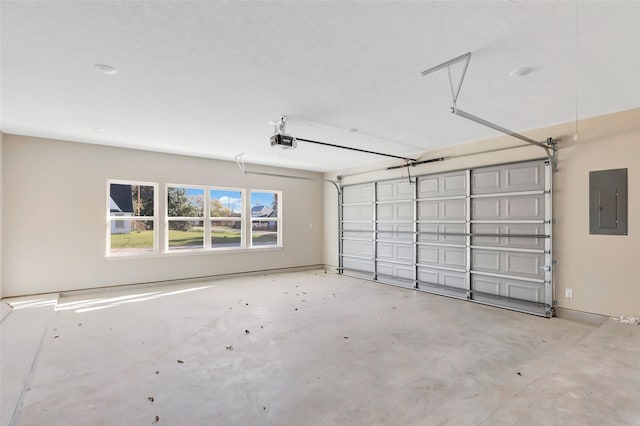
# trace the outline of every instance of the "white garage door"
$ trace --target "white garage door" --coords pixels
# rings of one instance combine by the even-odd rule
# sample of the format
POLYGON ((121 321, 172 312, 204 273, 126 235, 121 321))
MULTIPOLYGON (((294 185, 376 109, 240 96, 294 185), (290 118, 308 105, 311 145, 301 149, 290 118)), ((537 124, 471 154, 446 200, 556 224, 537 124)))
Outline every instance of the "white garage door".
POLYGON ((374 182, 343 187, 341 203, 341 235, 340 266, 343 273, 387 283, 546 316, 552 314, 551 231, 551 168, 545 161, 540 160, 416 177, 412 184, 406 179, 374 182))

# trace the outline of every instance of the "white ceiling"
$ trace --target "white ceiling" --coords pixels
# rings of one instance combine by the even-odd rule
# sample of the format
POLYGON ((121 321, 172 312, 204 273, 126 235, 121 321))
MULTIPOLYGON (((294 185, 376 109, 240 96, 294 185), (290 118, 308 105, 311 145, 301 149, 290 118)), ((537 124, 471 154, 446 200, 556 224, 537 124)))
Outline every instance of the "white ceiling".
POLYGON ((378 161, 381 157, 301 143, 297 150, 283 151, 269 148, 270 121, 288 115, 287 131, 294 136, 403 156, 494 136, 496 132, 452 115, 446 70, 423 78, 421 71, 468 51, 473 55, 458 103, 460 108, 518 132, 573 120, 576 112, 576 81, 578 116, 583 118, 640 106, 640 2, 373 2, 50 2, 2 1, 1 125, 3 132, 226 159, 244 151, 244 161, 321 171, 336 170, 378 161), (534 72, 521 78, 510 78, 510 70, 524 66, 534 67, 534 72), (107 64, 119 70, 115 75, 101 74, 93 64, 107 64))

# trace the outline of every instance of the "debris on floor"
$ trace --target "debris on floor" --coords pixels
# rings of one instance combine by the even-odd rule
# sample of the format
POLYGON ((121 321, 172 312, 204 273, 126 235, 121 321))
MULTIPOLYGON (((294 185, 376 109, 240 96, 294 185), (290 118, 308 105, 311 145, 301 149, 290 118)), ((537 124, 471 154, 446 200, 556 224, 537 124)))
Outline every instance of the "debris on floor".
POLYGON ((57 335, 53 337, 55 338, 53 339, 57 339, 60 337, 57 335))
POLYGON ((640 317, 634 316, 630 316, 628 317, 624 315, 622 315, 618 318, 616 317, 612 317, 611 319, 618 322, 631 325, 640 325, 640 317))
POLYGON ((228 350, 233 350, 233 346, 229 345, 230 346, 226 346, 224 347, 228 350))
POLYGON ((155 397, 151 396, 147 398, 150 402, 154 402, 154 398, 155 397))
POLYGON ((517 375, 521 376, 523 375, 519 372, 517 372, 517 375))
POLYGON ((296 311, 299 309, 297 308, 293 309, 296 311))
POLYGON ((344 335, 344 339, 349 339, 349 337, 345 336, 344 335))
POLYGON ((155 418, 154 424, 155 423, 159 422, 160 418, 160 417, 156 415, 155 418))
POLYGON ((184 361, 179 359, 178 358, 177 363, 182 364, 184 364, 184 361))
POLYGON ((250 331, 247 329, 245 329, 245 334, 250 334, 250 331))
POLYGON ((157 375, 161 374, 159 372, 159 371, 156 370, 155 373, 157 375))

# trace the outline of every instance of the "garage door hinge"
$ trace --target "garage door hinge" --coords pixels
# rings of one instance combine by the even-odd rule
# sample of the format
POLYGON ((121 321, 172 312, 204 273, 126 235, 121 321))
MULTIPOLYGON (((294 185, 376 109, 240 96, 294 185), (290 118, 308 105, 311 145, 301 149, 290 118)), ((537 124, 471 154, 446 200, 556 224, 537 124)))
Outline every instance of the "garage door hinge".
POLYGON ((541 269, 547 272, 551 271, 551 266, 547 265, 543 265, 545 266, 540 266, 540 270, 541 269))

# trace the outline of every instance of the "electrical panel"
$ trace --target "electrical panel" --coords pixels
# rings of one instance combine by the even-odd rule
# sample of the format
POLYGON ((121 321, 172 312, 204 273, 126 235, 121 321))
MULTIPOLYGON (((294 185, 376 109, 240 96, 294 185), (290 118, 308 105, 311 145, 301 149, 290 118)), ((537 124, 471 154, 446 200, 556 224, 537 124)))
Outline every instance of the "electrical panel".
POLYGON ((627 168, 589 172, 589 189, 590 211, 589 217, 590 229, 590 234, 621 235, 627 235, 628 231, 627 209, 628 199, 628 187, 627 168))

